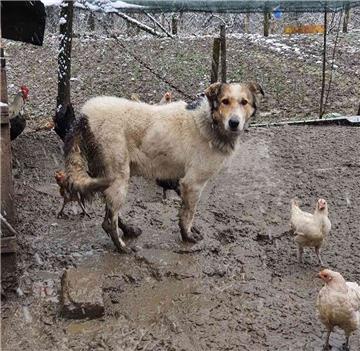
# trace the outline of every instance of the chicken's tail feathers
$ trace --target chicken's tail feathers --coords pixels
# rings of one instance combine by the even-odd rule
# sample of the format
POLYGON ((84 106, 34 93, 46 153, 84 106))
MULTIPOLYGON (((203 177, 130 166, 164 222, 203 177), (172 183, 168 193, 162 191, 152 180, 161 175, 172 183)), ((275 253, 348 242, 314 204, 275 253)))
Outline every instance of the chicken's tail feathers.
POLYGON ((99 149, 95 144, 94 137, 92 133, 86 116, 82 115, 68 134, 66 138, 64 147, 65 159, 65 169, 67 189, 70 193, 75 194, 83 199, 90 199, 96 193, 105 191, 111 184, 113 180, 103 175, 104 170, 101 166, 101 157, 99 149), (100 174, 100 177, 91 177, 88 172, 90 170, 91 162, 95 162, 100 174))
POLYGON ((346 284, 348 287, 354 294, 358 304, 358 309, 360 312, 360 287, 357 283, 353 282, 346 282, 346 284))

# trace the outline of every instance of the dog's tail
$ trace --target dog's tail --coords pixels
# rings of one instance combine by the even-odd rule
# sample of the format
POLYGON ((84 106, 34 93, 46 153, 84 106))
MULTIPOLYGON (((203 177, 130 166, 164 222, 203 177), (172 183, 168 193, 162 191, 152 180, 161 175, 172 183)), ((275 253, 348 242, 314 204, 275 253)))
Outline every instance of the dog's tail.
POLYGON ((102 165, 103 158, 101 157, 99 145, 95 141, 94 135, 90 129, 87 116, 82 115, 75 123, 66 138, 64 146, 65 162, 65 169, 67 188, 70 193, 79 195, 84 199, 91 199, 92 195, 98 192, 102 192, 108 188, 112 181, 108 178, 103 176, 105 171, 102 165), (98 177, 92 177, 88 174, 94 175, 98 177))

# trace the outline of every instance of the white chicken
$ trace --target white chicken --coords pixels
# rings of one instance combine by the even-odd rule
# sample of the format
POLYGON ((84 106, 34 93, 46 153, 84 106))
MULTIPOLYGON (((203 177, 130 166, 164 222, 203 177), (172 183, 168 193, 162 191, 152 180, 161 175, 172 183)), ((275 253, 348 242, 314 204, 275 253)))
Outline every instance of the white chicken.
POLYGON ((159 105, 167 104, 172 102, 172 96, 171 92, 166 92, 163 96, 159 103, 159 105))
POLYGON ((342 275, 340 273, 327 269, 325 269, 318 273, 318 275, 325 283, 318 295, 316 305, 319 314, 319 318, 326 327, 328 331, 324 348, 324 350, 329 350, 329 341, 330 335, 336 325, 337 326, 344 330, 346 337, 345 349, 349 351, 349 338, 352 332, 359 328, 360 324, 360 286, 354 282, 346 282, 342 275))
POLYGON ((320 249, 323 243, 324 239, 329 233, 331 229, 331 223, 328 217, 328 209, 327 202, 323 199, 319 199, 317 203, 313 214, 302 211, 299 207, 295 200, 292 200, 291 205, 291 217, 290 222, 292 229, 296 235, 294 240, 298 245, 298 257, 300 264, 303 260, 303 255, 304 247, 313 247, 321 265, 323 264, 320 253, 320 249))

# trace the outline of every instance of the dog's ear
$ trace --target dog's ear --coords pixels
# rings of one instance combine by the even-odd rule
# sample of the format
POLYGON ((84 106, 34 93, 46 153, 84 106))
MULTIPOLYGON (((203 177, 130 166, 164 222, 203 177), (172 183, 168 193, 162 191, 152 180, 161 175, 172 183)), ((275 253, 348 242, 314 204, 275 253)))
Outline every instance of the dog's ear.
POLYGON ((206 96, 207 96, 209 100, 215 100, 220 93, 222 85, 222 83, 218 82, 211 84, 204 92, 206 96))
POLYGON ((247 87, 253 95, 255 100, 255 104, 257 105, 260 102, 261 98, 265 95, 263 90, 261 86, 258 83, 254 82, 245 83, 247 87))

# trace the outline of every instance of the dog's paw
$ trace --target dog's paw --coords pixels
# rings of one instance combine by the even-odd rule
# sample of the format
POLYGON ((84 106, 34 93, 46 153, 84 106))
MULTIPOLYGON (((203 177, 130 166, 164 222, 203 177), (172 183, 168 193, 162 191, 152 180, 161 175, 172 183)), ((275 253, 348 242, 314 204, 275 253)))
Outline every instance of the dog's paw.
POLYGON ((120 247, 117 247, 118 252, 121 254, 132 254, 133 252, 133 251, 130 247, 124 246, 120 247))
POLYGON ((182 237, 183 241, 193 243, 197 243, 197 242, 202 240, 203 238, 202 234, 200 232, 196 227, 192 227, 191 231, 192 235, 190 235, 187 233, 182 233, 182 237))

